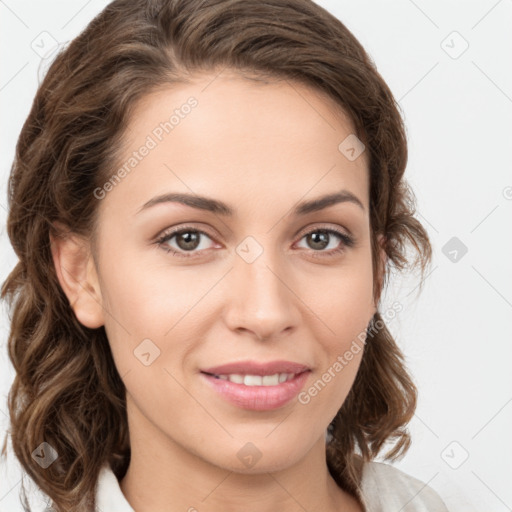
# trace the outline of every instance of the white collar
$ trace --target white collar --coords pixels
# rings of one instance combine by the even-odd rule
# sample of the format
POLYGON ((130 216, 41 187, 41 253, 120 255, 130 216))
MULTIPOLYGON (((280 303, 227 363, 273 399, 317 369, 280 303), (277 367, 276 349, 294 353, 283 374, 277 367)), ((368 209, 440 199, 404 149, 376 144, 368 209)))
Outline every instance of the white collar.
POLYGON ((105 464, 100 471, 97 483, 96 494, 96 505, 98 510, 112 512, 135 512, 126 499, 122 492, 118 481, 110 466, 105 464))
MULTIPOLYGON (((361 485, 362 499, 367 512, 395 512, 408 505, 407 510, 411 512, 448 512, 447 508, 435 491, 424 483, 388 464, 377 462, 364 463, 361 485)), ((135 512, 123 494, 118 481, 110 466, 104 465, 101 469, 98 479, 96 491, 96 504, 99 510, 111 512, 135 512)))

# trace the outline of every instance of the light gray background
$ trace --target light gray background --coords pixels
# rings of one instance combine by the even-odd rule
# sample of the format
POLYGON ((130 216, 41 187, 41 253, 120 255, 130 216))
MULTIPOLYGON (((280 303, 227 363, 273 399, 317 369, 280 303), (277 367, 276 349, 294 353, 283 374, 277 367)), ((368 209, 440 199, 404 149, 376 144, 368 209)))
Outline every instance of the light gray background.
MULTIPOLYGON (((388 326, 403 349, 420 391, 419 407, 410 427, 413 437, 412 449, 396 466, 428 483, 440 493, 452 512, 502 512, 512 510, 512 443, 510 433, 512 418, 511 327, 512 297, 511 244, 512 183, 510 146, 512 142, 512 37, 512 0, 452 1, 401 0, 387 1, 324 0, 317 2, 342 20, 367 49, 401 105, 408 131, 410 156, 407 174, 418 201, 418 215, 429 232, 434 250, 433 264, 419 296, 417 277, 397 277, 387 290, 384 304, 399 300, 405 308, 388 326), (456 246, 443 248, 454 236, 468 248, 465 255, 456 246)), ((104 0, 54 1, 0 0, 0 39, 1 43, 0 106, 2 115, 0 161, 0 237, 1 257, 0 278, 2 283, 16 260, 5 233, 6 184, 18 135, 31 105, 45 61, 39 56, 53 44, 69 42, 108 2, 104 0)), ((11 453, 6 464, 0 463, 0 511, 22 511, 18 498, 21 472, 11 453)), ((5 311, 0 318, 0 435, 7 429, 6 397, 13 375, 5 348, 9 325, 5 311)))

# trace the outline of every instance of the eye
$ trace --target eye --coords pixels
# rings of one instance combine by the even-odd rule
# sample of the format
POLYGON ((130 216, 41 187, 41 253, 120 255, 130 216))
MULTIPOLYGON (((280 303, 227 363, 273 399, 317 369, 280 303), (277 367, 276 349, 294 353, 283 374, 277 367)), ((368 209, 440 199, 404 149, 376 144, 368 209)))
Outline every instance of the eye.
POLYGON ((308 245, 313 248, 313 257, 325 257, 334 256, 342 252, 347 248, 353 247, 355 243, 354 237, 342 232, 331 228, 318 228, 311 231, 302 236, 301 240, 305 240, 308 245), (323 250, 330 247, 330 250, 323 250), (338 241, 336 244, 336 238, 338 241))
POLYGON ((156 242, 158 245, 168 252, 170 252, 174 255, 186 257, 193 256, 185 253, 196 252, 196 250, 205 250, 209 247, 204 247, 203 241, 201 239, 205 237, 211 240, 211 237, 205 232, 196 228, 192 228, 182 227, 182 228, 169 232, 163 234, 156 242), (174 246, 169 242, 174 240, 178 247, 174 246))

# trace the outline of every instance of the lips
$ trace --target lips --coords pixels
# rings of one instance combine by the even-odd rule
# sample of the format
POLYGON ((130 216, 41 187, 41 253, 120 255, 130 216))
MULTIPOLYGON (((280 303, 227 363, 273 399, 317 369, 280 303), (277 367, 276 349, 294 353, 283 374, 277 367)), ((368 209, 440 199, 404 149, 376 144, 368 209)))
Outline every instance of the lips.
POLYGON ((311 369, 305 365, 288 361, 274 361, 266 363, 261 363, 250 361, 244 361, 207 368, 201 371, 202 376, 215 392, 232 404, 243 409, 261 410, 269 410, 278 408, 289 402, 300 390, 304 385, 311 369))

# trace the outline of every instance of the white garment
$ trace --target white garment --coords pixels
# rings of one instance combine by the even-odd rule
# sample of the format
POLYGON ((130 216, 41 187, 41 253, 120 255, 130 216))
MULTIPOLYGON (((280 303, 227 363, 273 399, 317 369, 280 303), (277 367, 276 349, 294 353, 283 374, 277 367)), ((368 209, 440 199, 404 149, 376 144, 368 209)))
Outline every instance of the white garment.
MULTIPOLYGON (((363 501, 367 512, 448 512, 446 506, 434 490, 419 480, 388 464, 377 462, 371 462, 364 465, 361 487, 363 501)), ((120 488, 118 480, 109 466, 105 465, 101 470, 96 491, 96 504, 99 510, 106 512, 135 512, 124 496, 120 488)))

